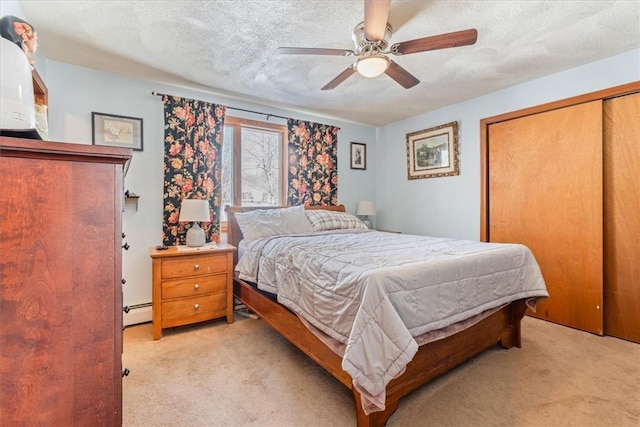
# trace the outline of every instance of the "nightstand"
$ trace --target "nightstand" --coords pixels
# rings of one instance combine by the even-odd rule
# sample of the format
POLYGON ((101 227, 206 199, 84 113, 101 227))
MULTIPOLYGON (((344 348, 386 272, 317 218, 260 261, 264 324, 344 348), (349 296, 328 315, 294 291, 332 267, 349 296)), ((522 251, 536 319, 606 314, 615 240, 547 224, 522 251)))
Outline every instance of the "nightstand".
POLYGON ((227 244, 207 245, 200 248, 190 248, 186 246, 172 246, 165 250, 149 249, 149 254, 152 259, 153 273, 153 337, 155 341, 162 337, 162 329, 195 323, 226 316, 227 323, 233 323, 233 256, 234 246, 227 244))

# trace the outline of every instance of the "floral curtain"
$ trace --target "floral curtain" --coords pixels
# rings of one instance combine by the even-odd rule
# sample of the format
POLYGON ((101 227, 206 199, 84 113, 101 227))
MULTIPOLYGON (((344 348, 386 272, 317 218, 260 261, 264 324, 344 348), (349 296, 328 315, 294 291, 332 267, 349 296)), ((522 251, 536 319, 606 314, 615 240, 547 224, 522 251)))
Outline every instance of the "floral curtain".
POLYGON ((208 242, 219 240, 220 226, 219 222, 221 193, 220 176, 224 118, 227 107, 196 100, 164 95, 163 97, 165 121, 164 146, 164 199, 163 244, 168 245, 185 244, 186 232, 191 224, 178 222, 180 206, 182 198, 209 200, 210 222, 201 224, 208 242))
POLYGON ((303 205, 337 205, 337 158, 338 146, 337 135, 340 128, 332 126, 310 122, 288 119, 288 178, 287 201, 288 206, 303 205))

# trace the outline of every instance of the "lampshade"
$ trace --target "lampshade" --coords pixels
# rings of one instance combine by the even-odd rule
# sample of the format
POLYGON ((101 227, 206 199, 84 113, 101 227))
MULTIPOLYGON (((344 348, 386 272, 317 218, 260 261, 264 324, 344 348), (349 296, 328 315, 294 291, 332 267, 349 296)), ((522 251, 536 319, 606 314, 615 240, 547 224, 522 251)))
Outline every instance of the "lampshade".
POLYGON ((201 229, 198 222, 210 222, 209 209, 209 204, 208 200, 188 199, 183 199, 181 203, 179 219, 179 222, 193 222, 186 235, 186 244, 190 247, 202 247, 206 242, 206 236, 204 230, 201 229))
POLYGON ((357 210, 356 214, 360 216, 375 216, 376 214, 374 202, 370 201, 359 201, 357 205, 357 210))
POLYGON ((180 209, 179 222, 210 222, 209 207, 209 200, 187 199, 183 199, 181 203, 180 209))
POLYGON ((386 71, 390 64, 389 60, 386 56, 377 54, 374 54, 360 58, 356 63, 356 69, 362 76, 371 78, 376 77, 380 75, 386 71))

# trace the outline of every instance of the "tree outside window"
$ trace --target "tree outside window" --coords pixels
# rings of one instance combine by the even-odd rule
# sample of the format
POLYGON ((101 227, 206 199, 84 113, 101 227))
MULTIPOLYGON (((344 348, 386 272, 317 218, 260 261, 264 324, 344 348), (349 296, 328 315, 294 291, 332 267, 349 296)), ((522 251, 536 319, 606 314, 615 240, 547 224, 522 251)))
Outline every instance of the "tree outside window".
MULTIPOLYGON (((222 160, 221 180, 222 184, 222 206, 230 205, 253 206, 273 206, 284 205, 286 171, 284 167, 286 132, 285 126, 228 117, 225 120, 222 160)), ((226 221, 226 214, 222 212, 222 221, 226 221)))

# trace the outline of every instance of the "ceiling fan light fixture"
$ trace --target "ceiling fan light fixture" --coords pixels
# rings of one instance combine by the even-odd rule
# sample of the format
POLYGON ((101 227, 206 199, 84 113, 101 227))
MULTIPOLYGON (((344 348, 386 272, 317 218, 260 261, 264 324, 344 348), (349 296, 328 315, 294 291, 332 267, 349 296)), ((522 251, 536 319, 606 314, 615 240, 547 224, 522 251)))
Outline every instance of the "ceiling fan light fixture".
POLYGON ((378 54, 373 54, 360 58, 356 63, 356 69, 358 73, 365 77, 372 78, 376 77, 380 75, 386 71, 390 64, 389 60, 386 56, 378 54))

